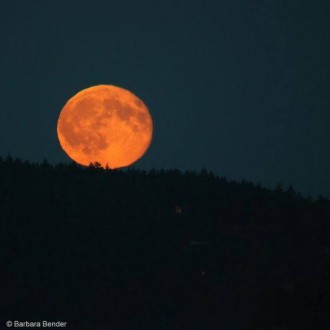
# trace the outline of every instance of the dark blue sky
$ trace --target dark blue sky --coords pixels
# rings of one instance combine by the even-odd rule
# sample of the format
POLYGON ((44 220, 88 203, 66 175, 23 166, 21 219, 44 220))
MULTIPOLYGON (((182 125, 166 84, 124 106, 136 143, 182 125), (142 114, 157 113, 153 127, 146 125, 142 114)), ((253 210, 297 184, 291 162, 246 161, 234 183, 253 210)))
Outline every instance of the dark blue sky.
POLYGON ((320 193, 330 197, 330 64, 330 1, 279 0, 149 1, 88 1, 2 0, 0 4, 0 82, 1 98, 0 121, 0 155, 4 156, 8 153, 26 160, 37 161, 47 158, 53 163, 69 161, 59 145, 56 134, 56 125, 59 112, 67 100, 81 89, 100 84, 113 84, 130 90, 147 103, 154 121, 154 139, 148 152, 135 166, 148 169, 156 167, 198 170, 204 167, 221 176, 236 180, 244 179, 271 187, 280 182, 286 185, 292 184, 299 191, 316 195, 320 193))

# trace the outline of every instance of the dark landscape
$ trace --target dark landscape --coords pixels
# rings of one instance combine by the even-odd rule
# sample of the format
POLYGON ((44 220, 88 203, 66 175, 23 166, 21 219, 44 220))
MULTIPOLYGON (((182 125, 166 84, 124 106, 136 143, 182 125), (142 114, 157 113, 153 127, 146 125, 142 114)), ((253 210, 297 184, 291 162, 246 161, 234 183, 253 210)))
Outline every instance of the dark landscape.
POLYGON ((6 320, 67 321, 69 329, 231 329, 304 330, 329 329, 330 311, 330 201, 322 196, 313 199, 302 196, 291 187, 266 188, 247 182, 233 182, 203 170, 199 172, 181 172, 177 170, 104 170, 95 163, 86 169, 74 163, 67 165, 33 164, 9 156, 0 160, 0 293, 0 318, 4 329, 6 320))

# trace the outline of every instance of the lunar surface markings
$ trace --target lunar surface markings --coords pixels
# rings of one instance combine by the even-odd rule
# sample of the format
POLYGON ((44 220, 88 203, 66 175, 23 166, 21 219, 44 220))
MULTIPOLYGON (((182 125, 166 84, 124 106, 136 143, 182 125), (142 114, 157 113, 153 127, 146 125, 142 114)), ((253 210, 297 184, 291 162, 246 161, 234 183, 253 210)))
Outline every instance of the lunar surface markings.
POLYGON ((74 160, 83 165, 87 165, 91 162, 99 161, 104 168, 107 164, 112 168, 116 168, 130 165, 143 156, 150 144, 152 138, 153 128, 153 124, 149 111, 142 101, 132 93, 121 88, 109 85, 101 85, 88 88, 78 93, 69 100, 63 108, 59 118, 57 130, 60 143, 65 152, 74 160))

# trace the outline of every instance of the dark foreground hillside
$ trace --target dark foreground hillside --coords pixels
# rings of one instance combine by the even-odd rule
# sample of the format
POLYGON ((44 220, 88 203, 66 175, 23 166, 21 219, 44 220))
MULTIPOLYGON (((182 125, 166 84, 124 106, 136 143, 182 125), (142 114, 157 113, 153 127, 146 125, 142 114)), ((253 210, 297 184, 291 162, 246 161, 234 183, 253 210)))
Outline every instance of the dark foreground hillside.
POLYGON ((0 329, 7 320, 32 321, 65 321, 68 329, 234 329, 303 330, 330 329, 330 202, 322 197, 314 201, 301 198, 292 188, 269 190, 247 183, 228 182, 209 173, 181 173, 177 171, 114 171, 95 168, 85 169, 74 165, 52 167, 48 164, 34 165, 10 159, 0 161, 0 329))

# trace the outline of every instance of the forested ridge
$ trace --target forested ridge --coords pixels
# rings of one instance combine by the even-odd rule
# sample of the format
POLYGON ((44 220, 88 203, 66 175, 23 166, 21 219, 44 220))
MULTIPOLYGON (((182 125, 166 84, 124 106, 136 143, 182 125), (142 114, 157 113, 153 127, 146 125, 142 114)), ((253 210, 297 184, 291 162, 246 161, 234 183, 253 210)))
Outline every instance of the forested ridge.
POLYGON ((94 164, 87 168, 74 164, 53 166, 46 161, 40 164, 33 164, 9 157, 0 160, 0 315, 3 326, 6 320, 55 321, 67 321, 71 329, 193 329, 330 329, 330 201, 322 197, 315 199, 303 197, 291 187, 270 189, 247 182, 229 181, 206 171, 183 173, 177 170, 105 170, 94 164))

